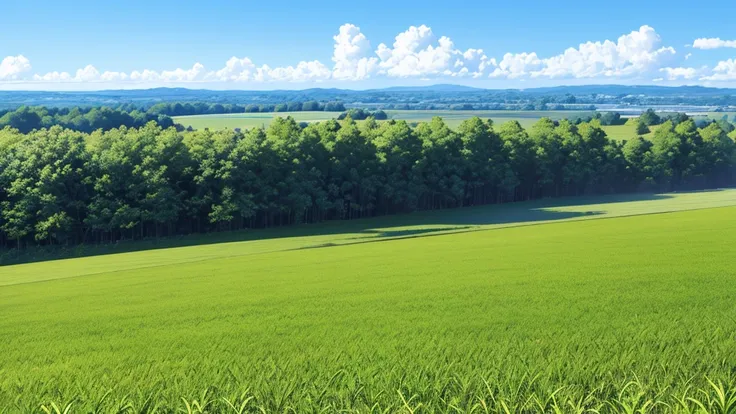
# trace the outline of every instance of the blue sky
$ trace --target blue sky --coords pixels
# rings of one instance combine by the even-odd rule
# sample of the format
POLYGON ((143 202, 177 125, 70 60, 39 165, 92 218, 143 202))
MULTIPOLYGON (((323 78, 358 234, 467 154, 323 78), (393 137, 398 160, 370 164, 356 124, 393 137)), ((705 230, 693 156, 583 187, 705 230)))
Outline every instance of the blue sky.
POLYGON ((162 0, 111 2, 79 0, 73 2, 12 0, 3 6, 0 42, 0 89, 79 90, 165 86, 222 89, 257 89, 335 87, 360 89, 396 85, 451 83, 491 88, 522 88, 538 86, 599 83, 736 86, 736 7, 732 1, 715 0, 702 7, 686 1, 551 2, 497 1, 333 1, 305 2, 223 1, 193 2, 162 0))

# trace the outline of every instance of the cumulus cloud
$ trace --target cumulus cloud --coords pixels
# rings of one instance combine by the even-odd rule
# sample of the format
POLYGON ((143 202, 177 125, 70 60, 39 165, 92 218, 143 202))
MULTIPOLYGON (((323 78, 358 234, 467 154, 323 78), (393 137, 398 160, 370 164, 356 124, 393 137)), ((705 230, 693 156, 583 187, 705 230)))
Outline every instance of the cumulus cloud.
POLYGON ((497 66, 495 59, 490 58, 480 49, 471 48, 464 51, 456 48, 454 42, 447 36, 437 37, 429 26, 422 25, 417 27, 412 26, 407 30, 397 35, 391 47, 383 43, 379 45, 375 52, 380 60, 378 69, 378 73, 391 77, 415 77, 421 79, 442 76, 471 76, 477 78, 482 76, 497 66))
POLYGON ((503 58, 499 63, 497 68, 490 74, 490 77, 497 78, 506 77, 504 78, 514 79, 526 76, 531 74, 536 73, 542 69, 544 65, 542 60, 538 57, 536 53, 532 52, 533 53, 518 53, 516 54, 506 53, 503 58))
POLYGON ((332 73, 332 77, 336 79, 347 80, 360 80, 368 78, 377 70, 378 64, 378 58, 371 55, 371 48, 370 43, 365 35, 361 32, 360 28, 352 24, 344 24, 339 29, 339 33, 333 37, 334 42, 334 50, 332 59, 334 66, 332 73))
POLYGON ((293 82, 318 81, 329 79, 331 71, 327 66, 316 60, 307 62, 305 61, 300 62, 295 66, 279 67, 265 71, 268 67, 264 65, 264 74, 267 80, 293 82))
POLYGON ((267 65, 257 66, 250 58, 246 57, 242 58, 232 57, 226 62, 224 67, 216 71, 208 73, 204 78, 208 80, 215 80, 227 82, 255 82, 278 81, 296 82, 311 81, 318 81, 330 78, 330 69, 318 61, 304 62, 300 62, 295 66, 280 67, 272 68, 267 65))
POLYGON ((716 81, 732 81, 736 80, 736 59, 730 59, 723 61, 721 61, 714 67, 711 75, 701 78, 701 80, 716 81))
MULTIPOLYGON (((155 85, 160 84, 184 84, 198 82, 212 82, 227 83, 357 81, 380 77, 426 79, 469 78, 525 80, 534 79, 600 79, 613 78, 675 80, 684 79, 731 80, 733 75, 729 65, 733 60, 721 62, 713 70, 677 67, 675 49, 661 44, 662 40, 654 28, 646 25, 614 40, 589 41, 567 49, 554 56, 541 56, 532 51, 504 54, 499 61, 478 47, 460 49, 449 36, 437 34, 427 25, 412 26, 395 36, 391 44, 381 43, 374 48, 359 26, 348 23, 341 26, 333 37, 332 63, 327 65, 317 60, 302 61, 293 65, 275 66, 255 62, 248 57, 232 57, 219 68, 206 68, 202 63, 195 63, 192 67, 169 70, 140 69, 129 72, 99 70, 91 64, 72 72, 55 71, 44 74, 27 75, 31 68, 30 62, 23 55, 6 57, 0 64, 0 81, 68 82, 117 84, 124 83, 155 85)), ((693 43, 694 48, 736 47, 736 42, 716 39, 698 39, 693 43)), ((689 53, 680 59, 680 63, 691 58, 689 53)))
POLYGON ((543 60, 543 68, 531 75, 553 78, 567 77, 572 78, 622 77, 646 73, 658 68, 677 52, 671 47, 659 47, 661 38, 652 27, 644 25, 638 30, 622 36, 615 42, 608 40, 601 42, 588 42, 580 44, 578 48, 570 48, 560 55, 543 60))
POLYGON ((19 55, 17 56, 6 56, 0 63, 0 80, 14 80, 19 79, 21 75, 31 70, 31 65, 29 60, 24 55, 19 55))
POLYGON ((201 63, 197 62, 189 69, 177 69, 169 71, 162 71, 160 75, 160 79, 165 82, 190 82, 203 80, 206 73, 205 68, 201 63))
POLYGON ((666 67, 658 70, 665 76, 659 80, 678 80, 683 79, 687 80, 694 79, 703 71, 698 69, 689 67, 666 67))
POLYGON ((727 48, 736 48, 736 40, 723 40, 719 38, 697 38, 693 43, 692 47, 694 48, 706 50, 710 49, 727 48))

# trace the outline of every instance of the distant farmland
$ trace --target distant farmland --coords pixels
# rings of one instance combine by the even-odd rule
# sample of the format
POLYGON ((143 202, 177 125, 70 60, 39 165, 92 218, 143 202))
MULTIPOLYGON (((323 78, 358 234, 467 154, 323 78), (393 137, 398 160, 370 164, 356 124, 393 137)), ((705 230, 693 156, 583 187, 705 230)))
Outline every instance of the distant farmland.
POLYGON ((267 127, 274 118, 291 116, 299 122, 314 122, 327 120, 337 118, 341 112, 326 112, 320 111, 310 112, 306 111, 304 112, 243 113, 227 114, 203 115, 181 116, 173 118, 176 123, 199 130, 207 128, 212 129, 220 129, 227 128, 232 129, 239 128, 244 129, 256 127, 267 127))
MULTIPOLYGON (((554 120, 584 118, 593 114, 589 111, 477 111, 473 110, 465 111, 439 110, 386 110, 390 119, 403 120, 411 123, 428 122, 434 117, 441 117, 450 128, 456 128, 465 120, 475 116, 486 119, 491 119, 498 125, 511 121, 517 121, 525 128, 529 128, 541 118, 546 117, 554 120)), ((199 130, 207 128, 215 130, 226 128, 233 129, 237 128, 246 129, 257 127, 268 127, 274 118, 292 116, 297 122, 317 122, 337 118, 341 112, 329 112, 316 111, 312 112, 247 113, 206 115, 181 116, 173 118, 176 123, 199 130)), ((627 140, 636 136, 634 125, 615 125, 602 127, 612 139, 621 140, 627 140)), ((736 113, 727 113, 711 112, 706 115, 712 119, 718 119, 725 115, 732 119, 736 113)), ((656 127, 652 127, 652 133, 644 136, 650 138, 656 127)))
MULTIPOLYGON (((440 116, 452 128, 456 127, 464 120, 476 116, 487 119, 491 119, 498 124, 513 120, 519 121, 522 126, 528 127, 544 116, 555 120, 590 116, 592 112, 558 111, 482 111, 416 110, 386 110, 390 119, 405 120, 409 122, 417 122, 430 121, 433 117, 440 116)), ((197 129, 246 128, 268 126, 273 118, 291 116, 299 122, 314 122, 337 118, 341 112, 281 112, 277 113, 248 113, 186 116, 174 117, 175 122, 197 129)))

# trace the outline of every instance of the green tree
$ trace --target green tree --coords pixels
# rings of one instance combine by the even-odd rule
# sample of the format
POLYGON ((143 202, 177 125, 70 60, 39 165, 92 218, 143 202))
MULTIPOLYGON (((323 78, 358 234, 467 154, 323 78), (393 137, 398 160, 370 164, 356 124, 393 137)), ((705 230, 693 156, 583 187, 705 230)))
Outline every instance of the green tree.
POLYGON ((646 123, 641 120, 642 119, 637 119, 637 121, 635 125, 635 130, 637 135, 641 136, 650 133, 650 130, 646 123))
POLYGON ((463 204, 466 184, 464 180, 465 170, 465 162, 463 156, 463 142, 459 135, 450 129, 441 118, 435 117, 428 123, 420 123, 415 132, 422 143, 422 157, 419 162, 419 170, 422 175, 425 188, 425 193, 420 202, 421 207, 427 209, 434 209, 460 206, 463 204))
POLYGON ((50 243, 66 242, 73 238, 72 227, 73 222, 82 220, 87 199, 87 193, 84 183, 86 172, 84 168, 88 155, 85 147, 84 138, 81 134, 62 129, 58 126, 48 130, 42 130, 26 136, 21 140, 14 142, 12 159, 3 159, 3 167, 0 173, 0 185, 5 191, 5 199, 2 205, 3 230, 9 237, 19 243, 24 239, 32 236, 35 241, 50 243))
POLYGON ((660 116, 651 108, 646 111, 640 115, 639 120, 647 126, 658 125, 662 122, 660 116))

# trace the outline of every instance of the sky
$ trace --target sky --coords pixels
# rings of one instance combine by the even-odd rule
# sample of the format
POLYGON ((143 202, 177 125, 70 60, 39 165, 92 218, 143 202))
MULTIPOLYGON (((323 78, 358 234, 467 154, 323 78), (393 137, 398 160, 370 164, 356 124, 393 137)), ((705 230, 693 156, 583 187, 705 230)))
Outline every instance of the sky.
POLYGON ((587 84, 646 84, 736 87, 736 6, 732 0, 710 0, 705 7, 689 0, 600 2, 582 1, 389 1, 236 1, 128 0, 124 2, 77 0, 70 2, 31 0, 8 0, 0 17, 0 90, 91 90, 166 87, 252 90, 330 87, 357 89, 448 83, 494 89, 587 84))

